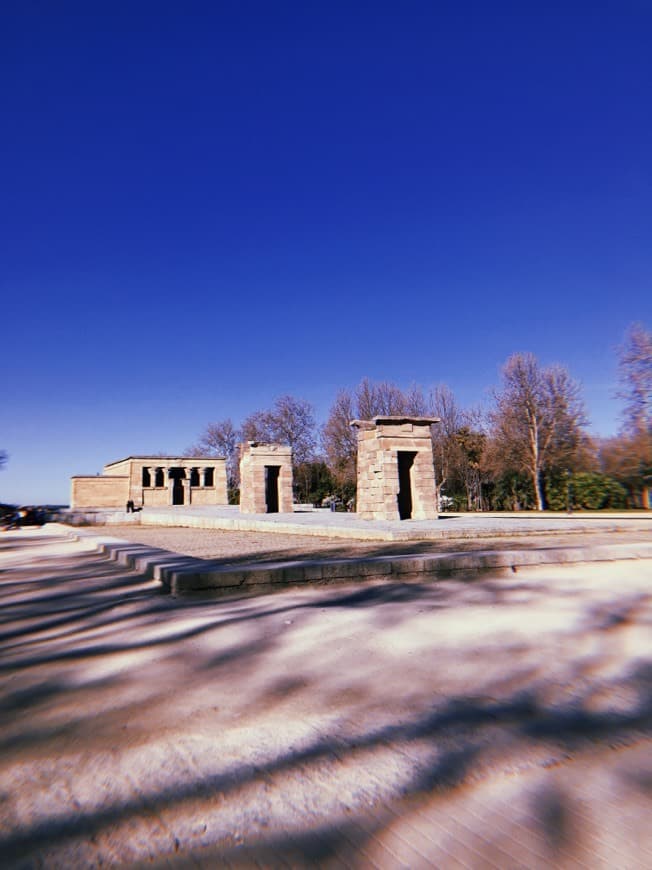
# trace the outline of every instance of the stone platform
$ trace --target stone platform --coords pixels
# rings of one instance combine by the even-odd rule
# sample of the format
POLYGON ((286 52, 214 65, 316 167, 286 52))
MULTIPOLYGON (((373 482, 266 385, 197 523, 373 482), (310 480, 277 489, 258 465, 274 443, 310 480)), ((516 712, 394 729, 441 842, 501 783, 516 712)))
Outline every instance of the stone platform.
POLYGON ((105 525, 131 523, 145 525, 266 532, 373 541, 408 541, 506 537, 541 534, 598 531, 610 532, 639 530, 652 532, 652 512, 588 513, 563 514, 550 512, 490 513, 446 513, 433 520, 365 520, 352 513, 342 513, 321 509, 296 510, 292 513, 260 514, 241 514, 237 506, 194 506, 149 509, 133 514, 117 511, 101 510, 69 511, 62 515, 62 521, 72 525, 105 525))
MULTIPOLYGON (((430 582, 448 577, 470 577, 489 572, 499 575, 514 573, 524 567, 636 559, 652 559, 652 517, 644 515, 581 516, 553 515, 451 515, 439 521, 365 522, 354 515, 325 512, 242 516, 234 509, 170 510, 136 515, 143 526, 248 531, 357 540, 406 542, 400 552, 357 555, 336 558, 312 552, 300 557, 253 559, 199 558, 100 534, 97 527, 93 533, 100 553, 156 580, 175 595, 201 594, 216 595, 259 594, 293 587, 362 582, 402 583, 412 581, 430 582), (423 542, 444 542, 446 551, 424 551, 423 542), (486 541, 469 551, 469 540, 486 541)), ((105 533, 110 533, 112 517, 108 517, 105 533)), ((126 515, 118 513, 115 522, 120 522, 126 515)))

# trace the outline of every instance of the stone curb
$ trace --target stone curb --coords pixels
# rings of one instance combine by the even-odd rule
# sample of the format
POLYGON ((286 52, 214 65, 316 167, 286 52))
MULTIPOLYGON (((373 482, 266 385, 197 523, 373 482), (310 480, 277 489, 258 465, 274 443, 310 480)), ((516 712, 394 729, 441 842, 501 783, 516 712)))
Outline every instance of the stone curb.
MULTIPOLYGON (((412 541, 515 537, 546 535, 553 533, 584 534, 596 520, 600 523, 596 530, 605 533, 631 530, 632 522, 644 522, 652 528, 652 513, 630 515, 614 515, 578 514, 574 516, 543 514, 520 515, 472 514, 475 520, 472 526, 462 525, 447 526, 447 520, 441 519, 425 525, 421 520, 415 528, 400 522, 377 525, 368 521, 338 521, 338 515, 329 515, 329 522, 317 514, 311 517, 310 522, 297 521, 287 514, 215 516, 180 512, 165 513, 149 510, 141 514, 106 514, 102 523, 92 523, 95 528, 100 525, 110 528, 111 524, 127 522, 142 526, 175 527, 247 532, 259 532, 366 541, 408 542, 412 541), (499 519, 501 524, 491 524, 499 519), (482 525, 487 520, 490 525, 482 525)), ((449 515, 452 519, 463 515, 449 515)))
POLYGON ((98 538, 97 550, 113 561, 158 582, 174 596, 201 594, 220 595, 261 593, 294 586, 346 583, 365 581, 416 581, 427 582, 449 577, 470 578, 489 572, 515 572, 521 567, 629 560, 652 560, 652 543, 598 545, 591 547, 570 547, 527 550, 484 551, 443 554, 365 557, 334 560, 314 559, 253 563, 236 566, 200 559, 113 538, 98 538))

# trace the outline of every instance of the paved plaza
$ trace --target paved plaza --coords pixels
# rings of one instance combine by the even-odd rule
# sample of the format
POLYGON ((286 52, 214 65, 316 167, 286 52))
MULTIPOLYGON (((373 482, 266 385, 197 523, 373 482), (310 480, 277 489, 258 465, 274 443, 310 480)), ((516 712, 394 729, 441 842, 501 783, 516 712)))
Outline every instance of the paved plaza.
POLYGON ((55 526, 4 533, 0 538, 0 593, 2 597, 2 719, 0 723, 0 852, 5 867, 262 867, 641 868, 652 866, 652 565, 643 542, 638 558, 623 558, 623 532, 604 530, 605 561, 519 565, 506 572, 400 578, 289 588, 271 595, 173 599, 143 566, 161 552, 141 543, 98 549, 98 537, 55 526))

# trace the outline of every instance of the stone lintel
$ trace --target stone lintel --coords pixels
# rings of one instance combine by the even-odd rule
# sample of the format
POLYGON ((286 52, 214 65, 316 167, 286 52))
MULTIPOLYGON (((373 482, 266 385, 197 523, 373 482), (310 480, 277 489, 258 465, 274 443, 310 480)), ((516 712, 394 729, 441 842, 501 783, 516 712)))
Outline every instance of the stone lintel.
POLYGON ((441 422, 441 419, 437 417, 413 417, 405 415, 384 415, 372 417, 372 420, 359 420, 357 419, 350 421, 349 426, 363 430, 371 430, 378 426, 411 424, 417 426, 429 426, 441 422))

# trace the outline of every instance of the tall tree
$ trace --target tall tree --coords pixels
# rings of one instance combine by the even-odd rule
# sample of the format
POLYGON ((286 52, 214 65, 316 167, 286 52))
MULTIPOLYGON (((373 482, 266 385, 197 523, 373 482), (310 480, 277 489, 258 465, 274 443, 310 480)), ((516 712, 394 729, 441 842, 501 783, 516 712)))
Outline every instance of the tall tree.
POLYGON ((486 434, 477 428, 473 429, 468 425, 463 425, 456 434, 456 440, 460 453, 459 469, 466 493, 467 505, 467 510, 482 510, 482 482, 481 467, 486 441, 486 434))
POLYGON ((436 494, 438 509, 441 503, 442 490, 446 487, 450 490, 450 486, 455 473, 455 469, 460 465, 461 453, 459 444, 457 440, 457 434, 465 422, 463 414, 457 403, 454 394, 446 384, 439 384, 432 388, 429 395, 428 409, 432 414, 440 419, 440 423, 432 426, 433 448, 433 454, 435 467, 436 494))
POLYGON ((486 437, 482 429, 481 416, 478 411, 461 409, 452 391, 446 384, 439 384, 429 392, 427 414, 440 418, 440 422, 432 427, 433 448, 438 504, 444 491, 460 505, 465 503, 467 510, 481 509, 482 505, 481 464, 486 437))
POLYGON ((625 342, 619 350, 619 376, 621 387, 619 394, 625 401, 624 414, 624 428, 629 434, 650 433, 652 429, 652 333, 646 331, 639 322, 630 326, 625 342))
POLYGON ((602 472, 620 483, 627 490, 629 506, 650 509, 650 484, 652 480, 652 448, 651 439, 648 433, 628 434, 624 432, 619 435, 602 441, 599 450, 600 465, 602 472))
POLYGON ((631 504, 649 509, 651 505, 650 491, 652 484, 652 335, 640 324, 634 324, 629 328, 624 344, 620 347, 618 360, 620 387, 619 396, 625 403, 623 411, 623 426, 619 435, 602 443, 600 453, 603 470, 612 476, 627 488, 631 504))
POLYGON ((531 477, 538 511, 545 508, 543 473, 554 467, 571 469, 583 439, 582 427, 586 421, 579 385, 572 379, 566 369, 557 365, 541 368, 533 354, 519 353, 510 357, 503 367, 501 388, 495 395, 495 408, 491 416, 493 441, 506 470, 523 471, 531 477))
POLYGON ((361 416, 354 395, 348 390, 340 390, 330 410, 328 419, 322 429, 321 436, 322 444, 330 471, 340 488, 355 488, 356 479, 357 437, 350 425, 350 421, 361 416))

